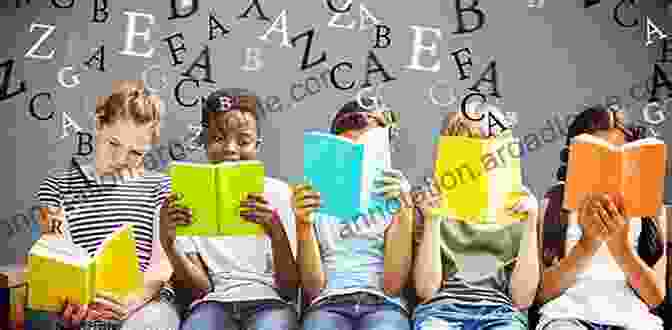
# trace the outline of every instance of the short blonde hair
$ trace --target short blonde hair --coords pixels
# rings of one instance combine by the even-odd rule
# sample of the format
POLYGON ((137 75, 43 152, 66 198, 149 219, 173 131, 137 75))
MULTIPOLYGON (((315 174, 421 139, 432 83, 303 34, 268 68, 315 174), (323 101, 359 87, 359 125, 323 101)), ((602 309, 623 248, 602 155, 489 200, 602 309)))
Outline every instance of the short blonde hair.
POLYGON ((152 139, 152 143, 158 143, 159 133, 160 114, 161 102, 158 96, 148 95, 144 89, 143 81, 123 80, 113 82, 113 91, 112 95, 103 97, 99 96, 96 100, 96 118, 98 125, 105 126, 116 123, 119 119, 132 120, 135 124, 142 125, 151 123, 155 124, 152 139))

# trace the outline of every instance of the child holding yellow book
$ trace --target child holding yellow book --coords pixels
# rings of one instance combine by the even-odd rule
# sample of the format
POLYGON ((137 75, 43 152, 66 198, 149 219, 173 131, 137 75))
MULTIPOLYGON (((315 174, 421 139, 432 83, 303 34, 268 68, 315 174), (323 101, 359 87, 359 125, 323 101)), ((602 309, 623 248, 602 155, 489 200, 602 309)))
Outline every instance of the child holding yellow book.
MULTIPOLYGON (((76 329, 115 328, 132 328, 176 329, 179 325, 179 316, 173 304, 159 298, 164 283, 171 270, 157 271, 161 254, 159 242, 159 210, 170 189, 170 178, 162 174, 144 172, 143 159, 151 145, 158 142, 160 114, 160 103, 157 97, 148 95, 144 90, 141 81, 119 81, 111 96, 100 98, 96 108, 95 164, 80 166, 76 161, 68 168, 54 172, 43 181, 38 193, 45 225, 51 222, 50 216, 59 216, 63 222, 60 227, 63 237, 83 249, 83 253, 93 255, 111 234, 121 226, 131 224, 134 242, 133 251, 137 256, 136 268, 144 274, 141 293, 122 302, 99 291, 92 304, 65 303, 59 316, 68 328, 76 329), (111 176, 122 176, 129 179, 120 182, 102 179, 111 176), (128 173, 136 173, 132 178, 128 173)), ((50 287, 71 279, 67 278, 54 278, 45 286, 50 287)), ((117 276, 123 278, 125 273, 124 265, 119 265, 117 276)), ((43 286, 37 290, 49 290, 43 286)))
MULTIPOLYGON (((189 308, 189 313, 182 325, 182 330, 239 329, 296 329, 297 323, 295 305, 299 283, 299 279, 295 260, 296 248, 294 217, 291 207, 291 193, 288 184, 274 178, 262 177, 261 193, 251 193, 232 209, 239 210, 242 221, 262 227, 262 236, 247 230, 229 230, 223 227, 235 225, 231 222, 222 222, 213 236, 211 230, 192 228, 191 236, 177 236, 178 227, 201 221, 212 221, 216 213, 200 212, 200 219, 193 219, 191 210, 181 206, 174 192, 162 208, 162 245, 174 269, 176 286, 193 292, 196 299, 189 308), (221 236, 226 231, 228 236, 221 236)), ((258 111, 262 111, 258 98, 251 91, 237 88, 219 90, 209 95, 204 104, 202 123, 204 127, 202 141, 206 147, 208 160, 213 164, 225 165, 243 161, 251 162, 256 160, 261 141, 258 111)), ((232 183, 228 180, 222 183, 227 192, 240 187, 225 186, 232 183)), ((258 171, 254 170, 243 175, 258 177, 258 171)), ((180 234, 189 234, 188 229, 179 229, 180 234)), ((194 196, 185 196, 192 191, 185 191, 184 200, 194 196)), ((223 204, 231 201, 217 201, 223 204)), ((203 182, 204 186, 211 183, 203 182)))
MULTIPOLYGON (((445 186, 430 180, 431 187, 423 192, 415 192, 414 197, 418 215, 416 222, 414 284, 420 304, 415 308, 414 329, 456 328, 475 329, 527 329, 527 318, 523 312, 533 303, 539 281, 537 200, 526 188, 513 196, 503 196, 512 200, 503 206, 485 205, 479 207, 502 207, 501 212, 490 212, 499 216, 523 215, 523 221, 500 221, 499 217, 488 223, 468 219, 458 219, 454 216, 445 216, 440 209, 446 205, 445 198, 455 198, 444 193, 445 186)), ((471 121, 461 113, 453 112, 448 115, 441 132, 442 138, 457 136, 476 138, 485 138, 490 135, 487 128, 477 122, 471 121)), ((502 119, 502 111, 491 105, 484 104, 481 108, 502 119)), ((462 154, 459 150, 447 150, 448 155, 435 156, 459 159, 462 154)), ((473 112, 477 110, 476 104, 470 103, 468 111, 473 112)), ((436 166, 435 177, 439 176, 440 165, 436 166)), ((498 130, 497 135, 507 134, 498 130)))

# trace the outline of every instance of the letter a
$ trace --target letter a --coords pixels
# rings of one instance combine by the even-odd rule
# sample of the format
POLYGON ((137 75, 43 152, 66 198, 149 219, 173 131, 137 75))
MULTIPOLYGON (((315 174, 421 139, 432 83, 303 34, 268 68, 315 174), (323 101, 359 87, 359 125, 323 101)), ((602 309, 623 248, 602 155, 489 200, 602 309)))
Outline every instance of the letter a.
POLYGON ((647 15, 646 24, 646 36, 647 40, 644 46, 648 46, 654 42, 654 41, 650 39, 652 34, 657 34, 661 40, 667 38, 667 35, 651 21, 651 20, 647 15))
POLYGON ((289 37, 287 29, 287 11, 285 8, 275 20, 271 26, 264 34, 258 38, 263 41, 268 41, 268 37, 270 33, 274 31, 283 33, 283 40, 281 44, 282 47, 293 48, 289 41, 289 37), (282 29, 275 26, 277 25, 282 25, 282 29))

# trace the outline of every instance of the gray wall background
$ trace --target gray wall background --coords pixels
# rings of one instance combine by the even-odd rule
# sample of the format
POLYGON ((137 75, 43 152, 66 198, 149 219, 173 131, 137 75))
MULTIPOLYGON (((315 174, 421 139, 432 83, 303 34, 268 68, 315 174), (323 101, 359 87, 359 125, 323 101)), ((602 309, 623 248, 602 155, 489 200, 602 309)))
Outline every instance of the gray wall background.
MULTIPOLYGON (((236 19, 249 4, 248 0, 200 0, 200 10, 188 18, 169 21, 170 3, 166 0, 109 0, 110 16, 105 24, 91 23, 93 1, 76 0, 73 9, 58 9, 46 0, 32 0, 30 5, 15 9, 15 0, 3 0, 0 60, 15 59, 10 91, 15 89, 19 80, 26 80, 27 92, 0 103, 0 124, 8 136, 2 141, 6 169, 0 173, 3 194, 0 200, 0 220, 5 221, 35 205, 34 195, 40 183, 52 168, 64 166, 76 150, 74 133, 61 141, 61 113, 65 111, 86 131, 93 130, 92 114, 96 95, 108 95, 112 81, 119 79, 141 79, 141 72, 148 66, 158 64, 167 76, 167 86, 159 92, 167 107, 163 118, 162 141, 187 135, 187 125, 200 121, 200 107, 183 108, 174 100, 173 91, 181 73, 187 69, 207 44, 210 48, 214 86, 203 83, 200 89, 184 88, 186 97, 202 96, 219 87, 248 87, 263 96, 278 95, 285 108, 283 112, 270 113, 263 127, 265 142, 261 156, 271 176, 292 181, 302 177, 302 131, 309 128, 327 128, 330 115, 354 96, 355 91, 340 91, 329 85, 289 109, 291 83, 303 81, 344 60, 354 63, 353 71, 340 71, 337 79, 364 80, 366 54, 372 47, 373 32, 326 27, 332 15, 324 1, 261 1, 264 13, 272 21, 259 21, 254 10, 247 19, 236 19), (157 23, 151 27, 151 45, 156 48, 152 58, 119 55, 124 45, 127 20, 124 10, 153 14, 157 23), (288 13, 289 38, 314 28, 316 32, 311 51, 312 59, 327 51, 327 63, 304 71, 299 70, 306 39, 300 40, 294 49, 281 47, 281 33, 271 33, 269 43, 258 40, 284 8, 288 13), (67 90, 57 83, 57 73, 63 66, 78 65, 90 57, 101 44, 105 45, 105 73, 90 69, 80 75, 81 85, 67 90), (53 60, 28 59, 23 56, 41 35, 43 30, 29 31, 31 23, 56 25, 56 29, 39 50, 39 55, 55 49, 53 60), (183 32, 187 49, 183 64, 173 67, 167 44, 161 40, 176 32, 183 32), (39 99, 40 112, 56 111, 54 119, 40 122, 28 114, 29 98, 40 92, 52 92, 52 103, 39 99), (262 47, 263 68, 256 72, 241 71, 246 47, 262 47), (208 42, 208 14, 212 11, 232 33, 208 42)), ((485 26, 473 33, 454 36, 457 26, 454 2, 445 0, 401 1, 367 0, 365 4, 372 14, 391 28, 391 47, 373 50, 384 68, 396 80, 385 83, 384 101, 400 114, 404 140, 393 157, 394 166, 404 171, 414 184, 431 170, 433 145, 443 114, 457 108, 433 106, 428 95, 429 87, 444 79, 461 96, 475 81, 491 59, 496 61, 503 110, 518 112, 519 122, 515 130, 519 137, 542 129, 546 119, 578 110, 581 105, 601 102, 609 95, 623 95, 626 103, 634 102, 628 95, 629 87, 651 75, 653 62, 659 57, 661 42, 645 48, 644 15, 648 15, 671 36, 672 25, 663 1, 640 1, 642 9, 623 8, 624 20, 640 19, 640 25, 632 29, 617 26, 612 17, 613 8, 621 1, 607 0, 592 8, 583 9, 582 1, 545 0, 543 8, 529 8, 526 0, 482 0, 479 6, 486 14, 485 26), (441 29, 443 39, 437 42, 441 67, 438 73, 405 69, 410 63, 413 35, 410 25, 430 26, 441 29), (461 81, 450 52, 465 47, 471 48, 473 65, 470 71, 471 79, 461 81)), ((545 145, 527 157, 525 168, 528 183, 539 198, 554 180, 563 138, 545 145)), ((8 241, 8 249, 0 253, 0 264, 12 263, 15 255, 25 254, 31 243, 30 232, 23 231, 9 238, 5 227, 0 230, 0 241, 8 241)), ((352 12, 341 25, 354 18, 359 25, 359 0, 355 0, 352 12)), ((147 48, 139 37, 135 44, 138 52, 147 48)), ((422 64, 429 67, 434 59, 424 54, 422 64)), ((633 117, 637 117, 643 102, 635 102, 633 117)), ((139 19, 138 31, 145 30, 145 19, 139 19)), ((151 85, 158 86, 158 75, 153 72, 151 85)), ((383 79, 377 74, 371 77, 375 85, 383 79)), ((669 144, 671 123, 664 130, 669 144)), ((427 32, 425 39, 427 43, 435 39, 427 32)), ((466 14, 466 22, 473 22, 473 16, 466 14)))

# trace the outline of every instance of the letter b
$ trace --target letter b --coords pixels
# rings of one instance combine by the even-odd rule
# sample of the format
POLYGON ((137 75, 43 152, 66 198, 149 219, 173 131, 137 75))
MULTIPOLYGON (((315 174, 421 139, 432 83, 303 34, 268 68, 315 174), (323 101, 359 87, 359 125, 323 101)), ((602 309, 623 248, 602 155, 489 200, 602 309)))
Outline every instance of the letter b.
POLYGON ((78 131, 76 132, 77 136, 78 146, 77 154, 75 155, 82 156, 86 156, 92 153, 93 151, 93 146, 91 142, 93 138, 92 134, 85 132, 78 131), (86 145, 87 147, 88 145, 88 152, 84 152, 82 147, 86 145), (83 138, 85 136, 89 137, 88 138, 85 142, 83 138))
POLYGON ((391 29, 386 25, 376 25, 376 40, 375 44, 373 48, 386 48, 390 46, 391 44, 391 40, 389 36, 391 31, 391 29), (384 38, 387 42, 383 45, 380 44, 380 40, 384 38), (382 28, 383 30, 384 28, 385 32, 383 35, 381 32, 382 28))
POLYGON ((470 33, 480 29, 484 25, 485 21, 485 13, 480 9, 475 8, 479 5, 479 0, 473 0, 471 6, 467 7, 462 7, 462 0, 455 0, 455 7, 457 16, 458 28, 454 34, 459 34, 470 33), (463 16, 465 12, 470 12, 476 15, 476 19, 477 23, 472 27, 469 28, 465 27, 464 17, 463 16))

